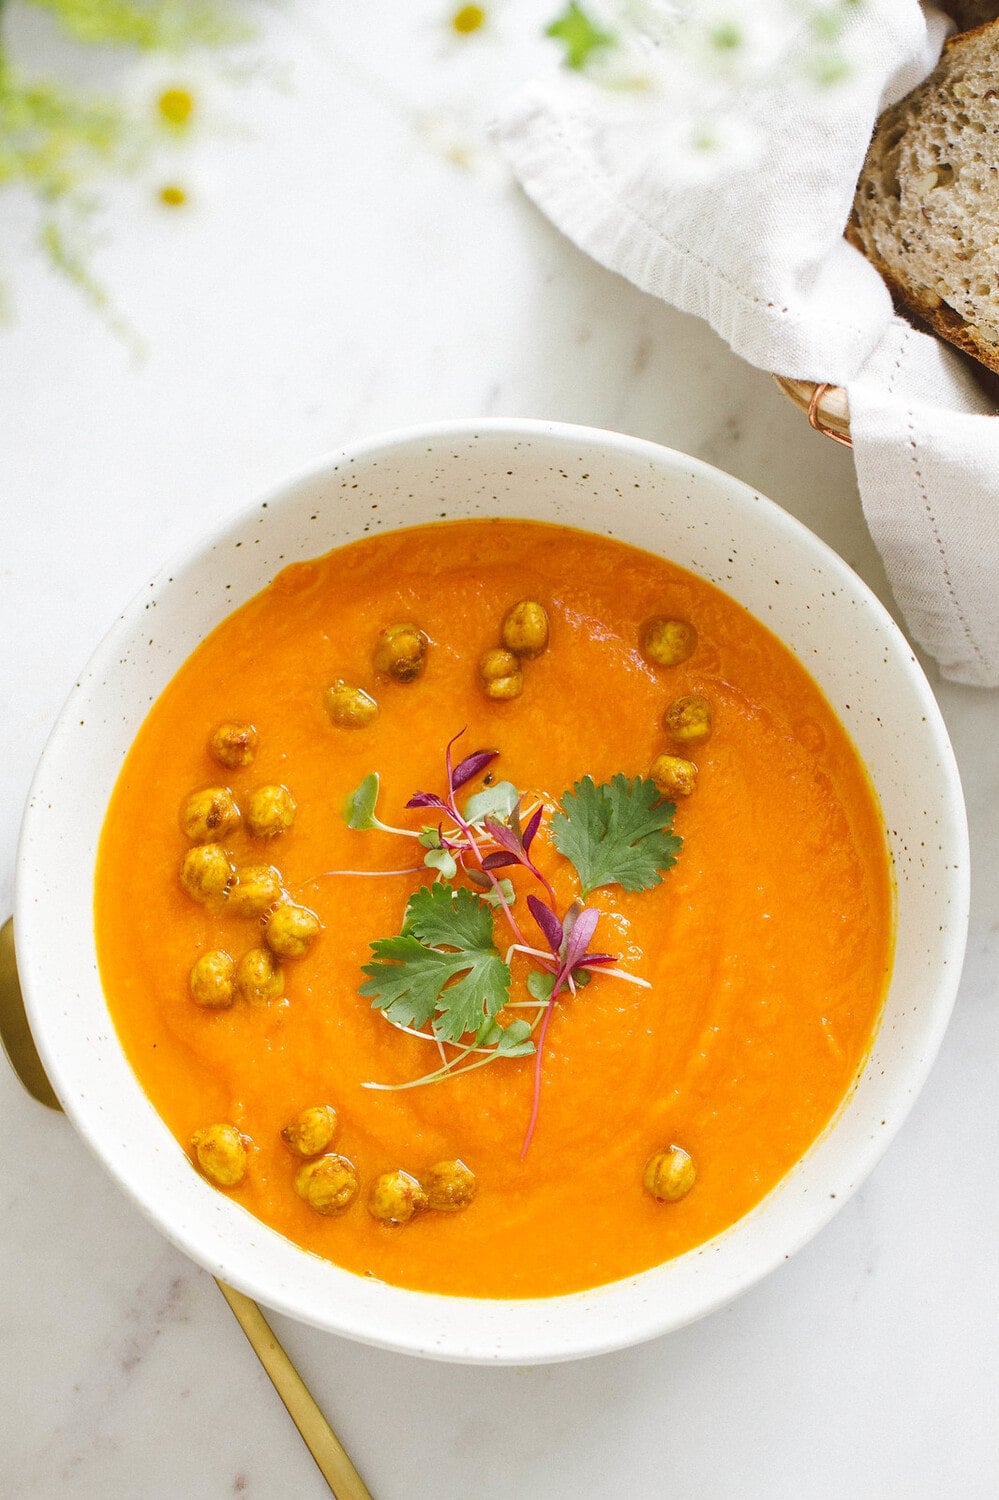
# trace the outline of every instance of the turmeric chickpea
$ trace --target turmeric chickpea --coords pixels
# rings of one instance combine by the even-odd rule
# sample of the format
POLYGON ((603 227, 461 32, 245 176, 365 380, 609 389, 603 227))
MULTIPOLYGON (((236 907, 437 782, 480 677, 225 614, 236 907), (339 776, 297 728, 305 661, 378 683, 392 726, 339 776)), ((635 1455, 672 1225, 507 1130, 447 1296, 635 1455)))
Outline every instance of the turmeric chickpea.
POLYGON ((288 788, 279 784, 267 784, 255 788, 248 796, 245 809, 245 820, 250 833, 257 838, 272 838, 289 830, 293 824, 296 812, 296 804, 288 788))
POLYGON ((334 1141, 338 1123, 337 1111, 330 1105, 315 1105, 302 1110, 295 1119, 282 1129, 281 1134, 287 1145, 298 1155, 306 1158, 321 1155, 334 1141))
POLYGON ((477 1187, 475 1175, 460 1159, 437 1162, 422 1178, 429 1208, 437 1211, 454 1212, 465 1208, 473 1201, 477 1187))
POLYGON ((379 712, 377 701, 360 688, 351 686, 339 678, 325 692, 325 703, 328 714, 333 724, 339 727, 354 729, 364 727, 373 721, 379 712))
POLYGON ((235 980, 237 990, 244 999, 252 1003, 264 1004, 279 997, 284 985, 283 971, 268 948, 256 947, 244 954, 236 965, 235 980))
POLYGON ((666 710, 663 717, 663 726, 674 741, 683 744, 697 744, 708 740, 712 730, 712 708, 708 699, 700 695, 688 695, 676 699, 666 710))
POLYGON ((691 1190, 697 1175, 692 1157, 683 1148, 671 1143, 665 1150, 652 1156, 646 1166, 643 1179, 645 1189, 653 1198, 663 1202, 677 1202, 691 1190))
POLYGON ((427 1206, 427 1196, 418 1180, 402 1169, 381 1174, 373 1181, 368 1200, 368 1208, 374 1218, 387 1225, 403 1225, 419 1210, 427 1206))
POLYGON ((192 967, 189 976, 189 988, 192 997, 197 1004, 208 1009, 223 1009, 232 1005, 235 995, 235 961, 225 950, 212 950, 200 956, 192 967))
POLYGON ((212 731, 209 741, 209 750, 214 759, 223 766, 232 769, 241 769, 251 764, 255 756, 259 740, 258 732, 252 724, 226 721, 220 724, 212 731))
POLYGON ((382 630, 377 639, 373 655, 373 663, 376 670, 390 676, 400 683, 409 683, 419 677, 424 669, 428 638, 415 624, 405 622, 391 625, 382 630))
POLYGON ((208 787, 192 793, 187 797, 181 809, 180 821, 183 833, 196 844, 222 840, 237 828, 240 822, 240 812, 230 789, 226 787, 208 787))
POLYGON ((180 871, 181 885, 191 898, 201 903, 206 903, 214 897, 222 897, 233 875, 233 867, 228 854, 219 843, 204 843, 195 846, 188 851, 183 860, 180 871))
POLYGON ((507 701, 519 696, 523 689, 523 674, 518 658, 511 652, 503 648, 491 648, 482 654, 479 661, 479 675, 485 694, 493 700, 507 701))
POLYGON ((264 940, 270 951, 283 958, 298 958, 303 957, 322 928, 319 917, 307 907, 289 902, 282 902, 269 913, 264 930, 264 940))
POLYGON ((655 783, 660 792, 671 798, 691 795, 696 788, 697 766, 687 759, 667 754, 660 754, 653 762, 648 775, 655 783))
POLYGON ((655 617, 645 622, 640 631, 640 649, 647 660, 654 665, 664 667, 675 666, 688 659, 697 647, 697 631, 689 622, 661 617, 655 617))
POLYGON ((235 879, 228 890, 227 905, 235 916, 249 918, 260 916, 280 899, 282 890, 280 873, 269 864, 238 866, 235 871, 235 879))
POLYGON ((518 602, 505 615, 501 629, 501 640, 504 647, 517 656, 531 658, 538 656, 547 648, 549 636, 549 625, 547 613, 542 605, 536 600, 526 599, 518 602))
POLYGON ((334 1215, 347 1209, 357 1196, 358 1182, 355 1166, 347 1157, 331 1153, 303 1165, 296 1175, 294 1183, 295 1190, 312 1209, 321 1215, 334 1215))
POLYGON ((195 1161, 202 1174, 216 1186, 224 1188, 234 1187, 242 1181, 246 1174, 248 1163, 247 1140, 231 1123, 217 1123, 194 1132, 190 1142, 195 1161))

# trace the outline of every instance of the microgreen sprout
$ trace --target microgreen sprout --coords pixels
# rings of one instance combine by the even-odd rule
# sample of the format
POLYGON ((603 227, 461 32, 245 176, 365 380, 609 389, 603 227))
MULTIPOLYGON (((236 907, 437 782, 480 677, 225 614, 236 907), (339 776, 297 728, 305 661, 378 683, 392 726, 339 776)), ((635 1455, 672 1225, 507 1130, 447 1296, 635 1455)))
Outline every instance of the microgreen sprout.
MULTIPOLYGON (((434 872, 434 880, 410 895, 400 934, 373 941, 360 992, 397 1030, 435 1044, 441 1065, 420 1077, 399 1083, 365 1083, 371 1089, 403 1091, 463 1075, 500 1059, 534 1056, 532 1105, 520 1155, 526 1155, 536 1128, 540 1107, 543 1048, 556 1003, 564 994, 575 995, 599 972, 648 988, 648 981, 617 967, 616 956, 590 948, 601 913, 578 896, 561 915, 554 885, 531 852, 546 814, 541 801, 525 812, 523 796, 511 781, 489 782, 458 806, 457 794, 497 759, 497 750, 478 749, 454 764, 451 752, 463 730, 446 745, 444 792, 418 790, 404 804, 409 810, 432 810, 438 821, 415 829, 395 828, 375 815, 381 782, 371 772, 347 798, 342 812, 349 828, 413 837, 424 850, 423 865, 384 874, 434 872), (544 941, 542 948, 528 942, 513 911, 517 892, 511 879, 496 872, 518 869, 538 885, 526 898, 526 906, 544 941), (511 999, 514 953, 532 962, 525 980, 526 999, 511 999), (495 946, 494 911, 501 913, 513 937, 504 956, 495 946), (530 1011, 530 1019, 511 1016, 513 1011, 530 1011)), ((584 895, 599 885, 619 884, 632 891, 654 887, 674 861, 681 841, 668 831, 674 811, 650 781, 619 776, 599 787, 586 777, 563 795, 551 827, 552 844, 575 867, 584 895)))

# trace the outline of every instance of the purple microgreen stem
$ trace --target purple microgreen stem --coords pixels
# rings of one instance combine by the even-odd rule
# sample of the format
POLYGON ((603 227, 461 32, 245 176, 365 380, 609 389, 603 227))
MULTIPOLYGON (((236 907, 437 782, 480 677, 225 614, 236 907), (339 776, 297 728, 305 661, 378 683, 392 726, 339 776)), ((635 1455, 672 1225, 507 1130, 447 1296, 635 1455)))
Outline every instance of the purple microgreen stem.
POLYGON ((534 1135, 540 1108, 541 1073, 543 1050, 548 1027, 559 990, 558 981, 542 1015, 539 1035, 537 1040, 535 1056, 532 1107, 519 1159, 524 1160, 534 1135))
MULTIPOLYGON (((483 821, 483 829, 500 848, 528 870, 544 888, 552 905, 556 903, 555 893, 549 881, 531 860, 523 837, 490 816, 483 821)), ((540 824, 543 808, 538 807, 528 826, 531 840, 540 824)))

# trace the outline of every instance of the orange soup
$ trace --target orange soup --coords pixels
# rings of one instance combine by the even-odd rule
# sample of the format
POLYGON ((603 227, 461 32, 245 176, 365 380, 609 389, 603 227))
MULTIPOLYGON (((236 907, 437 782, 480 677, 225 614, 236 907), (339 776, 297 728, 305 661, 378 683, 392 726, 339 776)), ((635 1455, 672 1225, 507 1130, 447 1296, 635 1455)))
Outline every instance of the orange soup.
POLYGON ((831 709, 800 663, 736 602, 683 569, 603 537, 522 521, 465 521, 375 536, 287 570, 220 625, 181 668, 150 712, 123 767, 107 816, 97 864, 96 929, 103 984, 120 1039, 142 1085, 193 1164, 250 1212, 299 1245, 357 1273, 428 1291, 482 1297, 550 1296, 610 1282, 690 1250, 731 1225, 775 1186, 827 1126, 855 1082, 875 1032, 892 956, 892 889, 882 819, 862 764, 831 709))

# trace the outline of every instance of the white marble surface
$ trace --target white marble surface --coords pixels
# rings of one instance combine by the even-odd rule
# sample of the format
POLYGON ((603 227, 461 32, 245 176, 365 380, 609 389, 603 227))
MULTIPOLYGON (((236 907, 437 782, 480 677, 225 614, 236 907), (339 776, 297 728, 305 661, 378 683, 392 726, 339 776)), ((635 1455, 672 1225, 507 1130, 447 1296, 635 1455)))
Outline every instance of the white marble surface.
MULTIPOLYGON (((121 606, 160 562, 292 468, 339 441, 429 418, 486 414, 546 416, 629 431, 688 451, 737 473, 804 519, 886 597, 883 577, 860 516, 849 454, 813 434, 764 375, 741 366, 704 326, 670 312, 599 269, 558 238, 515 189, 483 130, 495 101, 548 57, 538 29, 554 6, 496 0, 486 32, 461 41, 436 0, 373 9, 359 0, 287 0, 258 12, 263 47, 276 75, 230 90, 190 66, 214 126, 168 165, 194 192, 190 208, 170 214, 152 200, 166 166, 107 187, 94 268, 145 347, 138 358, 34 252, 30 206, 5 194, 0 266, 15 313, 0 338, 0 908, 10 909, 17 827, 33 767, 77 669, 121 606)), ((962 989, 939 1062, 910 1120, 868 1183, 809 1247, 728 1310, 648 1346, 578 1364, 534 1369, 464 1369, 390 1356, 275 1318, 279 1333, 380 1500, 611 1500, 729 1500, 974 1500, 999 1494, 999 1012, 996 1005, 999 699, 943 683, 930 671, 959 759, 969 804, 975 873, 971 938, 962 989)), ((139 1218, 64 1120, 33 1104, 0 1066, 0 1495, 16 1500, 318 1498, 326 1489, 212 1282, 139 1218)), ((141 92, 166 73, 128 59, 78 67, 141 92)), ((14 12, 8 21, 24 54, 45 58, 52 34, 14 12)))

